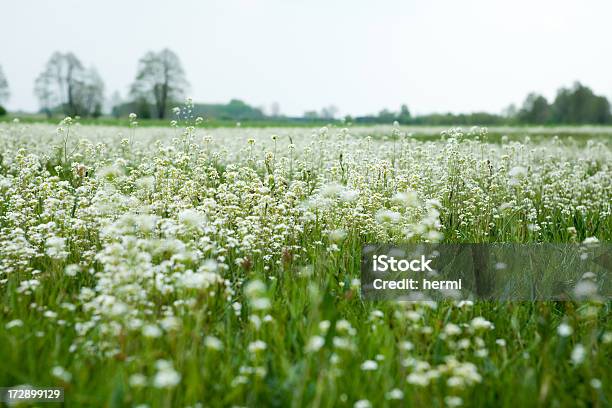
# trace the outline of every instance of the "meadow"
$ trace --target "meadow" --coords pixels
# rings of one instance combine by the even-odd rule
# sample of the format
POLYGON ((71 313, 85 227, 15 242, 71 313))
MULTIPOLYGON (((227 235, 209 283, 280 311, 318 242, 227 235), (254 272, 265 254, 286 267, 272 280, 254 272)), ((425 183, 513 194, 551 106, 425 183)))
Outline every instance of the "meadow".
POLYGON ((363 301, 360 296, 360 256, 363 243, 450 242, 608 242, 612 240, 612 131, 608 128, 409 129, 398 126, 295 128, 203 128, 201 119, 190 118, 188 105, 170 127, 141 127, 134 116, 126 126, 85 126, 67 118, 58 125, 13 122, 0 125, 0 386, 64 386, 66 406, 153 407, 249 406, 444 407, 475 406, 609 406, 612 399, 610 302, 363 301))

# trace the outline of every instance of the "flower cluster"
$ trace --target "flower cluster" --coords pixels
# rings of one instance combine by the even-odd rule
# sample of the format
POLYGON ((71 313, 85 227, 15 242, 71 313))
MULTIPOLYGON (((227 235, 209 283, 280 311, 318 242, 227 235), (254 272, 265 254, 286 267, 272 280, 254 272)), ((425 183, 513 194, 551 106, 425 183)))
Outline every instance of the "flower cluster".
MULTIPOLYGON (((534 348, 525 346, 528 337, 535 344, 553 340, 558 363, 581 372, 594 388, 603 387, 595 372, 598 347, 610 351, 611 330, 597 328, 597 318, 606 311, 598 304, 590 304, 565 316, 555 317, 558 311, 510 308, 502 312, 492 304, 417 302, 366 305, 358 299, 360 246, 366 242, 595 242, 611 240, 612 154, 606 141, 544 140, 505 138, 489 143, 486 129, 452 129, 437 137, 417 138, 400 127, 293 129, 200 129, 201 118, 185 129, 141 127, 133 114, 127 140, 117 128, 88 128, 66 118, 55 133, 46 125, 0 124, 0 291, 7 294, 0 303, 0 346, 13 345, 26 328, 36 326, 30 339, 47 338, 46 348, 75 355, 92 365, 111 367, 124 373, 129 403, 147 401, 147 392, 171 393, 174 388, 203 387, 229 405, 287 405, 279 394, 266 393, 266 384, 295 393, 304 406, 337 400, 365 407, 414 397, 411 389, 444 391, 446 399, 433 401, 412 399, 412 405, 460 406, 471 389, 497 383, 499 377, 526 370, 534 348), (317 384, 318 392, 302 384, 317 384), (593 327, 592 335, 579 336, 593 327)), ((77 380, 79 365, 53 351, 48 354, 50 378, 63 384, 77 380)), ((594 289, 590 276, 584 276, 578 289, 585 293, 594 289)), ((543 405, 563 405, 550 401, 544 383, 539 394, 543 405)), ((178 122, 191 111, 177 109, 178 122)), ((203 393, 183 392, 187 399, 203 393)))

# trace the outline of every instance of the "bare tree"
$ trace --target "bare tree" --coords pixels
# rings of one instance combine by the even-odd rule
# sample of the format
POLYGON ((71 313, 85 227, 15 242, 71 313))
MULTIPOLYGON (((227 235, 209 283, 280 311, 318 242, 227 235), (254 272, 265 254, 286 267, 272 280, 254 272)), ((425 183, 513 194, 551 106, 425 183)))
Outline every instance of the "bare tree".
MULTIPOLYGON (((42 94, 46 103, 59 104, 66 115, 76 115, 77 108, 76 107, 74 97, 77 84, 77 78, 83 69, 82 65, 78 58, 72 53, 68 53, 54 52, 48 61, 43 72, 37 77, 35 90, 40 99, 42 94)), ((55 106, 43 106, 43 108, 51 109, 55 106)), ((41 105, 45 105, 42 99, 41 100, 41 105)))
POLYGON ((189 85, 186 79, 184 71, 177 55, 172 51, 168 49, 164 49, 159 52, 148 52, 145 56, 140 59, 136 78, 131 88, 130 93, 135 100, 145 100, 154 105, 155 111, 158 118, 163 119, 165 116, 170 102, 179 100, 184 98, 184 94, 189 85))
POLYGON ((333 105, 329 105, 331 106, 326 107, 321 110, 321 112, 320 116, 325 119, 333 119, 338 112, 338 108, 333 105))
POLYGON ((108 110, 116 119, 120 116, 120 111, 119 111, 123 102, 122 96, 121 95, 119 91, 114 91, 110 97, 110 99, 108 102, 109 105, 108 110))
POLYGON ((48 117, 52 116, 53 107, 58 104, 56 97, 52 89, 53 89, 52 83, 50 77, 46 75, 41 75, 35 80, 35 85, 34 92, 38 99, 41 109, 48 117))
POLYGON ((0 103, 4 103, 9 98, 10 94, 8 83, 1 66, 0 67, 0 103))
POLYGON ((55 52, 50 58, 45 67, 35 82, 35 93, 39 99, 42 108, 49 116, 54 109, 60 107, 64 114, 72 116, 79 115, 83 116, 94 115, 100 111, 103 99, 104 87, 102 79, 94 69, 85 69, 80 61, 74 54, 55 52))
POLYGON ((88 116, 98 117, 102 114, 102 110, 104 101, 104 83, 102 79, 95 68, 91 68, 83 72, 82 77, 78 83, 74 91, 74 101, 80 114, 88 116))
POLYGON ((280 104, 277 102, 273 102, 270 107, 270 116, 275 117, 275 118, 280 116, 281 113, 280 108, 280 104))

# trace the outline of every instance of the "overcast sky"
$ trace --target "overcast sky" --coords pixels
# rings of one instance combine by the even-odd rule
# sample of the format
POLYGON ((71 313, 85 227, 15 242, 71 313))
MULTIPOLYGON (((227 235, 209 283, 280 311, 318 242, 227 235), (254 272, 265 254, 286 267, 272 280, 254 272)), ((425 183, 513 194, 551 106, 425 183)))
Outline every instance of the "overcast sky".
POLYGON ((340 108, 341 113, 363 114, 377 112, 383 108, 397 109, 405 102, 414 114, 440 111, 467 112, 480 110, 499 112, 511 102, 521 103, 528 91, 537 91, 552 99, 557 88, 579 80, 601 94, 612 97, 612 0, 379 0, 375 1, 341 0, 263 0, 137 1, 5 0, 2 5, 0 24, 0 63, 8 79, 12 95, 7 105, 10 110, 36 110, 38 105, 33 93, 34 80, 54 50, 72 51, 87 65, 96 66, 105 81, 107 96, 117 89, 124 96, 135 75, 138 59, 147 51, 169 47, 179 55, 191 84, 189 94, 198 102, 223 102, 236 97, 254 105, 268 107, 276 100, 285 114, 298 114, 332 104, 340 108))

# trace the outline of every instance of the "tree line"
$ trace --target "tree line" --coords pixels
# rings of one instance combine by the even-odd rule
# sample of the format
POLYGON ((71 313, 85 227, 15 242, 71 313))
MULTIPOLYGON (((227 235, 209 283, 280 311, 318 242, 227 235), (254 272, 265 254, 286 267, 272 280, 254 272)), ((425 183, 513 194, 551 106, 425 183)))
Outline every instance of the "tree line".
MULTIPOLYGON (((611 105, 605 96, 597 95, 588 87, 576 81, 571 87, 563 87, 558 90, 555 98, 549 102, 543 95, 532 93, 528 94, 520 108, 511 105, 500 114, 481 112, 465 114, 440 113, 412 116, 406 104, 402 105, 398 111, 382 110, 378 114, 355 117, 347 116, 343 119, 348 122, 365 124, 372 123, 390 123, 396 121, 402 124, 451 126, 456 125, 513 125, 612 124, 611 105)), ((70 116, 99 117, 104 113, 105 89, 104 81, 94 67, 85 67, 75 54, 68 52, 54 52, 35 81, 34 92, 39 101, 40 111, 49 117, 59 114, 70 116)), ((111 114, 116 117, 123 117, 134 111, 141 118, 166 118, 172 107, 182 102, 189 85, 179 57, 168 48, 157 52, 149 51, 138 62, 137 74, 130 87, 128 100, 124 101, 116 92, 111 99, 111 114)), ((281 115, 279 105, 275 104, 267 116, 262 110, 235 99, 226 104, 194 104, 193 114, 233 120, 297 120, 302 121, 335 120, 338 110, 333 104, 319 111, 307 111, 301 118, 291 118, 281 115)), ((7 113, 1 105, 10 97, 8 82, 0 65, 0 115, 7 113)))
POLYGON ((477 112, 465 114, 437 113, 415 116, 411 116, 407 107, 403 104, 399 111, 393 112, 385 109, 374 115, 355 117, 346 116, 345 120, 355 123, 389 123, 396 120, 400 124, 449 126, 458 125, 544 125, 585 124, 612 124, 612 115, 610 103, 605 96, 597 95, 588 87, 576 81, 571 87, 558 89, 556 96, 550 103, 544 96, 534 93, 528 94, 520 108, 513 105, 508 106, 500 115, 486 112, 477 112))
POLYGON ((7 79, 2 68, 2 66, 0 66, 0 116, 2 116, 6 114, 5 108, 1 105, 10 97, 10 93, 7 79))
MULTIPOLYGON (((69 116, 98 117, 102 115, 105 98, 104 95, 105 87, 102 79, 94 67, 86 68, 76 56, 70 52, 65 53, 55 52, 51 56, 35 82, 35 94, 39 101, 42 112, 46 113, 49 117, 56 113, 61 113, 69 116)), ((148 52, 139 60, 137 74, 130 88, 130 97, 140 106, 145 106, 152 111, 153 116, 162 119, 166 117, 171 102, 181 100, 188 86, 184 71, 177 55, 169 49, 164 49, 158 52, 148 52)))
POLYGON ((555 98, 551 104, 544 96, 533 93, 528 95, 520 110, 512 112, 512 106, 509 113, 520 123, 541 124, 607 124, 612 123, 612 116, 609 102, 606 97, 597 95, 589 88, 576 81, 572 87, 559 89, 555 98))

